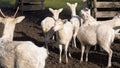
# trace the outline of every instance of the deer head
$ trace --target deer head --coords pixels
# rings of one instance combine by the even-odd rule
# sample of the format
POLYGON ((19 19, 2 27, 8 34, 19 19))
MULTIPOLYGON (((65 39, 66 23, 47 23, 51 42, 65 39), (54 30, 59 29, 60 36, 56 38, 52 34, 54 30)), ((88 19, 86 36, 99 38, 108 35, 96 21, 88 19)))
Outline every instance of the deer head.
POLYGON ((56 20, 59 18, 59 14, 62 12, 63 8, 57 9, 59 10, 55 9, 55 10, 51 8, 49 8, 49 11, 53 14, 53 18, 56 20))
POLYGON ((91 17, 90 12, 89 14, 90 10, 91 9, 86 8, 84 9, 82 9, 80 13, 81 18, 84 19, 89 19, 87 18, 91 17))
POLYGON ((20 23, 25 17, 26 16, 20 16, 16 18, 15 17, 18 12, 19 8, 19 6, 13 16, 7 16, 3 13, 1 9, 0 8, 0 12, 3 17, 0 17, 0 22, 4 24, 4 29, 2 38, 6 38, 10 40, 11 42, 13 39, 13 35, 16 23, 20 23))
POLYGON ((67 21, 67 19, 61 20, 63 19, 58 19, 58 21, 57 19, 53 28, 54 31, 57 31, 63 29, 64 22, 65 24, 67 21))
POLYGON ((3 13, 1 9, 0 8, 0 13, 1 13, 3 17, 0 17, 0 22, 5 23, 3 24, 10 23, 15 23, 13 24, 20 23, 25 17, 26 16, 22 16, 15 18, 15 17, 19 9, 19 6, 13 16, 7 16, 3 13))
POLYGON ((72 12, 72 16, 76 16, 76 11, 77 3, 71 4, 69 2, 65 3, 68 5, 66 6, 69 6, 72 12))

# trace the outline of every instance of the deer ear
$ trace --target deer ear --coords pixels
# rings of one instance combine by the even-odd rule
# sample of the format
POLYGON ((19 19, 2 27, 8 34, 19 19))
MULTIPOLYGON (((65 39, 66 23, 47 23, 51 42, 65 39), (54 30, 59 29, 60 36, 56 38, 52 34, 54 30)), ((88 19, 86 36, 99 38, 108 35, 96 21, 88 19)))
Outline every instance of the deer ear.
POLYGON ((71 5, 68 1, 67 4, 69 7, 71 5))
POLYGON ((63 8, 61 8, 60 7, 59 12, 62 12, 63 10, 63 8))
POLYGON ((4 18, 2 17, 0 17, 0 22, 1 24, 4 18))
POLYGON ((49 8, 49 11, 53 12, 54 10, 51 8, 49 8))
POLYGON ((17 23, 20 23, 25 17, 26 16, 22 16, 18 17, 14 20, 16 24, 17 23))
POLYGON ((91 15, 90 14, 90 9, 87 8, 87 14, 91 15))
POLYGON ((78 3, 75 3, 75 5, 76 7, 78 3))

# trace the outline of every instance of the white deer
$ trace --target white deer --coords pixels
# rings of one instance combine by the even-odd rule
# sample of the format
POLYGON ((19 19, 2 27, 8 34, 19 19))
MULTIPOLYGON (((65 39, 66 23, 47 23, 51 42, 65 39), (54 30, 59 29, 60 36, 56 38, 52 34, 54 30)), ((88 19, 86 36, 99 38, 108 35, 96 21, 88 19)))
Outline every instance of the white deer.
POLYGON ((47 44, 53 33, 52 30, 51 30, 54 25, 56 20, 59 18, 59 14, 62 12, 63 8, 57 9, 59 10, 55 9, 55 10, 51 8, 49 8, 49 10, 53 15, 53 17, 47 17, 43 20, 42 20, 41 24, 43 31, 45 35, 45 43, 47 48, 48 48, 47 44))
POLYGON ((77 3, 71 4, 68 2, 67 1, 67 5, 70 7, 71 13, 72 11, 71 15, 72 19, 71 17, 70 21, 73 25, 74 27, 73 40, 74 46, 77 47, 76 44, 76 39, 77 33, 79 29, 80 25, 81 21, 80 23, 80 18, 76 13, 76 11, 77 3))
POLYGON ((110 26, 104 25, 100 24, 102 25, 98 25, 94 26, 96 25, 85 26, 81 26, 78 32, 77 37, 81 44, 81 51, 82 49, 81 58, 81 63, 83 60, 83 56, 85 48, 86 46, 86 63, 88 60, 88 53, 91 47, 91 46, 95 46, 98 42, 99 46, 100 46, 109 54, 108 65, 106 66, 111 67, 111 61, 112 55, 112 51, 110 47, 110 46, 113 41, 115 36, 115 32, 114 31, 110 26))
MULTIPOLYGON (((88 53, 91 47, 91 46, 95 46, 98 42, 99 46, 100 46, 109 54, 108 63, 108 65, 106 66, 111 67, 111 60, 113 51, 111 50, 110 46, 113 41, 115 37, 115 30, 109 25, 103 24, 99 24, 98 21, 96 21, 92 16, 92 19, 88 13, 87 15, 83 15, 83 17, 82 17, 84 21, 84 23, 80 28, 78 32, 77 37, 81 44, 81 49, 82 47, 81 51, 82 49, 81 58, 81 63, 83 60, 83 56, 85 48, 86 46, 86 61, 88 61, 88 53)), ((116 22, 116 24, 115 23, 114 27, 116 26, 120 26, 120 24, 116 22), (117 23, 119 25, 116 25, 117 23)), ((119 16, 118 17, 119 19, 119 16)), ((116 19, 117 21, 117 18, 116 19)))
POLYGON ((16 23, 20 23, 25 17, 26 16, 22 16, 15 18, 15 17, 18 11, 18 8, 15 13, 12 17, 7 16, 2 13, 1 8, 0 10, 1 14, 5 17, 3 18, 4 17, 0 17, 0 23, 1 21, 4 25, 3 36, 0 38, 5 40, 4 41, 6 40, 7 41, 13 41, 13 34, 14 36, 13 32, 14 34, 15 25, 16 23), (14 24, 14 22, 15 22, 15 23, 14 24))
POLYGON ((117 15, 112 18, 114 19, 103 21, 96 21, 96 19, 95 19, 91 16, 89 12, 91 10, 87 8, 82 10, 81 11, 81 17, 84 21, 85 22, 84 25, 93 25, 104 24, 110 26, 112 28, 114 28, 120 26, 120 22, 119 24, 120 18, 120 14, 117 14, 117 15))
POLYGON ((45 47, 40 47, 36 46, 33 42, 29 41, 13 41, 13 35, 15 27, 16 24, 22 21, 25 17, 26 16, 22 16, 15 18, 15 17, 17 13, 19 8, 18 8, 15 14, 13 14, 15 15, 11 17, 4 15, 2 11, 0 9, 1 15, 2 13, 3 17, 0 17, 0 22, 1 22, 5 24, 3 34, 1 39, 0 37, 0 63, 1 67, 6 68, 44 68, 45 66, 45 59, 46 59, 48 55, 47 53, 47 49, 43 48, 45 47))
MULTIPOLYGON (((117 15, 112 18, 114 19, 103 21, 96 21, 96 19, 95 19, 91 16, 89 12, 91 10, 87 8, 86 8, 82 10, 81 11, 81 17, 84 21, 84 23, 85 21, 84 26, 87 25, 85 26, 92 25, 97 25, 102 24, 112 27, 110 28, 114 28, 120 26, 120 21, 119 23, 120 19, 120 14, 117 14, 117 15)), ((120 29, 116 29, 118 30, 114 29, 115 31, 115 35, 116 37, 114 38, 119 38, 119 34, 120 36, 119 31, 120 29)), ((96 51, 96 47, 95 45, 95 49, 96 51)))
POLYGON ((54 31, 58 31, 59 39, 59 48, 60 52, 59 63, 61 63, 62 47, 63 46, 65 46, 65 51, 66 59, 66 63, 68 63, 68 56, 67 55, 68 47, 73 35, 73 25, 71 24, 72 23, 66 20, 64 20, 58 19, 57 21, 56 19, 55 25, 53 29, 54 31))

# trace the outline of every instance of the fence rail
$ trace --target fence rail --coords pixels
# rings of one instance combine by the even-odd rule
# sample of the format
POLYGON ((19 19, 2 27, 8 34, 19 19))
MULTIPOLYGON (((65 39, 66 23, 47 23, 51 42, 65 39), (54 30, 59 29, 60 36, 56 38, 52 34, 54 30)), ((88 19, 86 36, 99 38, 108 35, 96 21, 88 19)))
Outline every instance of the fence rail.
POLYGON ((120 0, 112 1, 114 0, 91 0, 92 2, 91 1, 92 7, 91 5, 92 9, 92 14, 96 19, 101 18, 111 18, 115 16, 117 12, 118 13, 120 10, 120 0))
POLYGON ((31 11, 40 10, 44 9, 44 0, 16 0, 16 6, 19 6, 21 11, 31 11))

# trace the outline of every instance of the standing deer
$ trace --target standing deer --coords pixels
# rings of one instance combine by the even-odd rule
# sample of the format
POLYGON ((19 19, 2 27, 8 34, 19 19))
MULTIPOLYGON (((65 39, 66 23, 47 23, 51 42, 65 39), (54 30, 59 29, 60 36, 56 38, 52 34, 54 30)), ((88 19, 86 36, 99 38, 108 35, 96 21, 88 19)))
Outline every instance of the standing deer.
POLYGON ((66 20, 64 20, 58 19, 57 21, 56 19, 55 26, 53 28, 54 31, 58 31, 59 38, 58 43, 59 41, 59 48, 60 52, 59 63, 61 63, 62 58, 61 60, 62 52, 62 46, 66 47, 65 48, 66 64, 67 62, 68 64, 68 58, 67 54, 69 53, 67 53, 70 41, 71 41, 73 34, 73 25, 71 24, 72 23, 66 20))
MULTIPOLYGON (((96 19, 95 19, 91 16, 89 12, 91 10, 87 8, 86 8, 82 10, 81 11, 81 17, 84 21, 85 23, 83 24, 87 26, 90 25, 97 25, 101 24, 109 26, 112 28, 115 28, 120 26, 120 21, 119 23, 120 19, 120 14, 116 14, 111 20, 100 21, 96 21, 96 19)), ((115 31, 115 35, 116 37, 114 38, 119 38, 119 34, 120 36, 119 31, 120 29, 114 29, 115 31)), ((95 46, 95 51, 97 48, 97 46, 95 46)), ((101 49, 100 48, 100 50, 101 50, 101 49)))
MULTIPOLYGON (((110 47, 112 42, 113 42, 113 41, 115 37, 115 32, 113 28, 113 27, 110 26, 105 24, 98 24, 98 20, 97 22, 94 18, 89 17, 88 18, 89 14, 85 15, 83 15, 84 24, 80 27, 78 32, 77 37, 81 44, 81 49, 82 51, 81 56, 81 60, 80 60, 82 63, 83 59, 83 55, 86 48, 86 61, 88 61, 88 53, 92 45, 93 46, 94 46, 98 43, 100 47, 101 47, 108 53, 109 57, 108 58, 108 62, 107 66, 110 67, 111 67, 111 60, 113 51, 112 51, 110 47)), ((117 24, 116 26, 118 26, 117 24)))
POLYGON ((80 18, 76 13, 76 11, 77 3, 71 4, 68 2, 67 3, 68 7, 69 6, 72 13, 71 12, 71 17, 70 21, 73 25, 74 27, 73 40, 73 41, 75 48, 77 48, 76 43, 76 37, 80 26, 81 20, 80 22, 80 18))
MULTIPOLYGON (((45 37, 45 43, 47 48, 48 48, 47 43, 48 45, 48 42, 50 39, 53 33, 52 30, 53 25, 54 26, 56 20, 58 20, 60 12, 61 13, 63 9, 64 8, 57 9, 59 10, 55 9, 55 10, 51 8, 49 8, 49 10, 53 15, 53 17, 46 17, 46 18, 42 20, 41 24, 45 37)), ((58 37, 57 36, 57 38, 58 38, 58 37)))

